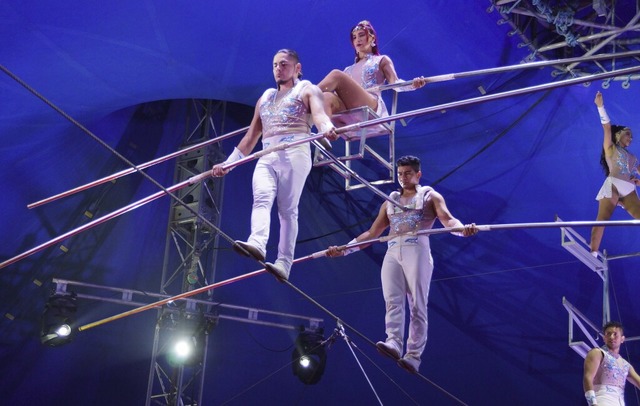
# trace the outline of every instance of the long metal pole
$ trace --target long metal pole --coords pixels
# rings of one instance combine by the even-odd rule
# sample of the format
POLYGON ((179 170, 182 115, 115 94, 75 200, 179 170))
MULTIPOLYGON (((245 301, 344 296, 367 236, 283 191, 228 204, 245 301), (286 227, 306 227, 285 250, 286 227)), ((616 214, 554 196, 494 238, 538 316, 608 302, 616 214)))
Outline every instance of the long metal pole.
MULTIPOLYGON (((27 205, 28 208, 31 209, 85 190, 114 180, 143 169, 150 167, 181 155, 198 149, 216 142, 220 142, 226 139, 247 131, 249 127, 243 128, 210 140, 203 142, 139 165, 135 168, 129 168, 97 180, 50 197, 27 205)), ((477 75, 498 73, 520 69, 527 69, 594 60, 621 58, 631 56, 640 55, 640 51, 630 51, 626 52, 613 54, 603 54, 561 59, 550 61, 543 61, 492 68, 456 73, 433 76, 427 78, 428 82, 434 82, 450 80, 477 75)), ((379 86, 378 90, 385 90, 410 85, 414 82, 412 81, 405 81, 392 84, 379 86)))
MULTIPOLYGON (((210 290, 246 279, 268 272, 264 269, 260 269, 248 273, 217 282, 189 291, 142 306, 116 315, 94 322, 83 325, 78 328, 79 331, 83 331, 113 321, 151 309, 160 307, 168 303, 179 300, 202 293, 210 290)), ((292 264, 297 264, 312 259, 319 258, 325 256, 326 251, 320 251, 294 260, 292 264)))
MULTIPOLYGON (((171 302, 187 298, 207 291, 222 286, 234 283, 267 272, 266 269, 260 269, 205 286, 186 292, 106 318, 101 320, 83 325, 78 328, 79 332, 151 309, 159 307, 171 302)), ((533 223, 513 223, 489 225, 477 225, 476 228, 480 231, 486 231, 510 229, 539 228, 555 228, 589 226, 640 226, 640 220, 628 220, 626 221, 564 221, 533 223)), ((465 227, 450 227, 446 228, 442 228, 423 230, 414 233, 400 234, 403 235, 429 235, 456 232, 462 232, 465 227)), ((389 235, 386 236, 350 244, 344 245, 337 248, 340 250, 380 242, 385 242, 400 235, 389 235)), ((292 264, 297 264, 308 260, 321 258, 326 256, 327 250, 322 250, 294 260, 292 264)))
MULTIPOLYGON (((629 57, 633 56, 640 55, 640 51, 629 51, 612 54, 604 54, 592 55, 555 60, 541 61, 490 68, 432 76, 426 78, 427 83, 439 82, 474 76, 488 74, 493 74, 522 69, 531 69, 566 64, 574 64, 587 61, 609 59, 629 57)), ((376 89, 380 91, 401 87, 413 85, 413 80, 378 86, 376 89)))
POLYGON ((102 184, 110 182, 119 178, 136 172, 177 157, 187 153, 204 147, 214 143, 219 142, 247 131, 249 127, 243 128, 197 144, 187 147, 175 152, 155 159, 139 165, 135 168, 129 168, 77 187, 69 190, 27 205, 29 209, 35 208, 51 202, 74 194, 102 184))
MULTIPOLYGON (((7 260, 0 263, 0 269, 10 265, 71 237, 121 215, 134 210, 169 193, 173 192, 201 181, 211 176, 211 171, 207 171, 197 175, 193 176, 185 181, 179 183, 141 199, 137 201, 105 215, 63 234, 7 260)), ((325 135, 322 134, 313 134, 312 136, 289 143, 280 144, 274 147, 259 151, 240 160, 223 166, 224 169, 229 169, 239 165, 256 159, 269 153, 295 146, 321 138, 325 135)))
MULTIPOLYGON (((80 226, 48 241, 0 263, 0 269, 10 265, 73 236, 105 222, 135 209, 167 194, 162 190, 121 208, 80 226)), ((209 176, 209 171, 203 174, 197 175, 187 180, 167 188, 166 189, 167 192, 172 193, 184 187, 188 186, 209 176)))
MULTIPOLYGON (((563 228, 584 227, 603 226, 607 227, 612 226, 640 226, 640 220, 600 221, 561 221, 549 222, 527 223, 511 223, 488 225, 476 225, 477 231, 488 231, 514 229, 549 228, 563 228)), ((429 235, 458 232, 463 232, 465 227, 445 227, 418 231, 410 233, 394 235, 390 235, 363 241, 352 243, 338 247, 338 251, 367 245, 378 242, 385 242, 397 237, 407 235, 429 235)))
POLYGON ((404 119, 452 108, 472 105, 488 101, 501 99, 518 95, 526 94, 544 90, 548 90, 566 86, 605 79, 617 76, 623 76, 640 71, 640 66, 633 67, 622 69, 612 72, 608 72, 554 82, 493 94, 443 104, 396 114, 394 115, 365 121, 338 128, 339 132, 346 132, 353 131, 391 121, 404 119))
MULTIPOLYGON (((445 109, 471 105, 493 100, 550 89, 623 75, 640 71, 640 66, 615 71, 576 78, 494 94, 473 98, 410 111, 386 117, 369 120, 338 128, 337 132, 342 133, 356 130, 392 121, 421 115, 445 109)), ((140 200, 114 212, 95 220, 39 246, 29 250, 0 264, 0 269, 27 257, 64 239, 72 236, 143 205, 150 201, 154 200, 166 193, 165 191, 161 191, 140 200)), ((269 153, 305 143, 321 138, 324 134, 317 134, 289 143, 285 143, 255 153, 235 162, 223 166, 223 170, 230 169, 258 158, 269 153)), ((171 193, 176 190, 211 176, 212 172, 208 171, 193 177, 186 181, 168 188, 167 192, 171 193)))

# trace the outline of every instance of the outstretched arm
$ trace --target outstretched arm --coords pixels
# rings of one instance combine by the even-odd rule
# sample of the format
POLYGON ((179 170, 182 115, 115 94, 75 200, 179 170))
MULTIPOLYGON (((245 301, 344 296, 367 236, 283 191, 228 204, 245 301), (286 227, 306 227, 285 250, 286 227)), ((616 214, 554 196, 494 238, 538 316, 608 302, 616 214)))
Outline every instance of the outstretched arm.
POLYGON ((262 133, 262 122, 260 117, 259 108, 260 100, 256 104, 253 117, 248 131, 239 143, 237 147, 245 156, 251 153, 257 144, 262 133))
POLYGON ((603 148, 607 153, 612 149, 613 145, 611 134, 611 124, 610 119, 604 107, 603 94, 598 90, 594 102, 596 104, 600 118, 601 123, 603 127, 603 148))
MULTIPOLYGON (((386 212, 387 202, 384 202, 381 206, 378 215, 369 229, 348 243, 351 244, 357 242, 378 238, 389 225, 389 220, 386 212)), ((338 246, 332 246, 328 248, 326 256, 334 257, 346 255, 365 248, 371 244, 367 244, 350 250, 338 250, 338 246)))
POLYGON ((583 379, 583 388, 585 392, 593 390, 593 381, 597 372, 598 368, 603 357, 602 352, 598 349, 594 348, 588 352, 585 358, 584 366, 583 379))
POLYGON ((453 234, 466 237, 477 234, 478 230, 474 223, 465 225, 452 215, 448 209, 444 198, 440 193, 433 191, 429 195, 428 200, 424 203, 433 205, 434 210, 439 220, 445 227, 454 228, 464 228, 463 233, 455 233, 453 234))
MULTIPOLYGON (((387 82, 387 83, 392 84, 402 80, 398 78, 398 76, 391 58, 385 55, 380 62, 380 67, 387 82)), ((423 87, 427 82, 424 77, 420 76, 413 79, 413 84, 409 89, 405 89, 405 85, 401 88, 396 89, 397 91, 410 90, 414 90, 423 87)))
POLYGON ((256 104, 256 105, 250 127, 234 150, 224 162, 213 166, 212 171, 212 175, 217 177, 222 176, 229 172, 229 170, 223 170, 222 166, 231 163, 243 158, 252 152, 256 145, 262 133, 262 123, 259 112, 260 98, 256 104))
POLYGON ((335 127, 326 113, 324 108, 323 95, 319 87, 315 85, 310 85, 305 88, 305 96, 311 112, 313 122, 320 131, 325 134, 325 137, 331 140, 337 140, 338 136, 335 130, 335 127))
POLYGON ((627 380, 635 386, 635 387, 640 388, 640 377, 633 367, 634 366, 631 366, 627 378, 627 380))

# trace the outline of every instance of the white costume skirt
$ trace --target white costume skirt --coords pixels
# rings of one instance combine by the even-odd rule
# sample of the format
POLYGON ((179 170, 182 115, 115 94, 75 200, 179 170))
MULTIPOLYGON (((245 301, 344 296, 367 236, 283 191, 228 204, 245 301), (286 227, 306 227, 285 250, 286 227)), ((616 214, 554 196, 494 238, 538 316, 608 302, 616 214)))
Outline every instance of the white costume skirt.
POLYGON ((600 200, 604 198, 612 198, 612 191, 613 185, 617 189, 619 197, 624 197, 635 191, 635 184, 631 182, 610 176, 605 179, 603 184, 596 197, 596 200, 600 200))

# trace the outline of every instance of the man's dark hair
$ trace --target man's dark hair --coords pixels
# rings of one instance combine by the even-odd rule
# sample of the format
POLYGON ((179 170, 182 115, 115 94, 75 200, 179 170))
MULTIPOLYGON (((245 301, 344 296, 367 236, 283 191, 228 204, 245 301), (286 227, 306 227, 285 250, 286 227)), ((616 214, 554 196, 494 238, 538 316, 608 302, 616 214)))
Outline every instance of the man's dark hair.
POLYGON ((416 172, 420 171, 421 166, 420 161, 420 159, 414 156, 409 155, 401 157, 397 160, 396 165, 397 166, 411 166, 414 171, 416 172))
POLYGON ((604 332, 609 328, 618 328, 620 329, 622 333, 624 333, 624 329, 622 324, 620 322, 614 321, 610 321, 604 325, 602 331, 604 332))
MULTIPOLYGON (((299 63, 300 61, 297 52, 291 49, 284 48, 277 51, 276 54, 283 53, 288 55, 292 57, 295 61, 295 63, 299 63)), ((297 77, 299 79, 303 78, 302 77, 302 72, 300 72, 297 77)))

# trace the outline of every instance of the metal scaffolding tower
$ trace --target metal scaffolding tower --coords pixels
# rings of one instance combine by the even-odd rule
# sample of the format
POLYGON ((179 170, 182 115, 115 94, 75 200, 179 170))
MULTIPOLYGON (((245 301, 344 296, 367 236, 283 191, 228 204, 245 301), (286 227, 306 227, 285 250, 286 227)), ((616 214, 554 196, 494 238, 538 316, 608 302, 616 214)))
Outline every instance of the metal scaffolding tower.
MULTIPOLYGON (((210 306, 191 300, 178 303, 171 307, 164 307, 158 311, 158 319, 155 332, 149 377, 146 404, 187 405, 200 405, 206 365, 206 351, 209 331, 215 325, 216 317, 210 306), (187 365, 172 362, 162 355, 177 335, 187 335, 199 350, 193 360, 187 365)), ((218 244, 218 232, 202 221, 202 217, 218 227, 220 223, 223 179, 210 177, 204 181, 196 183, 177 192, 177 196, 189 206, 190 210, 175 201, 171 201, 160 290, 161 294, 172 296, 210 284, 215 278, 216 248, 218 244)), ((227 102, 215 102, 211 100, 192 100, 187 108, 185 129, 181 149, 211 139, 217 124, 223 129, 227 102)), ((220 162, 225 158, 218 144, 211 144, 180 156, 176 162, 174 184, 187 180, 191 177, 209 170, 213 164, 220 162)), ((198 299, 207 300, 211 298, 212 292, 208 291, 198 299)))

